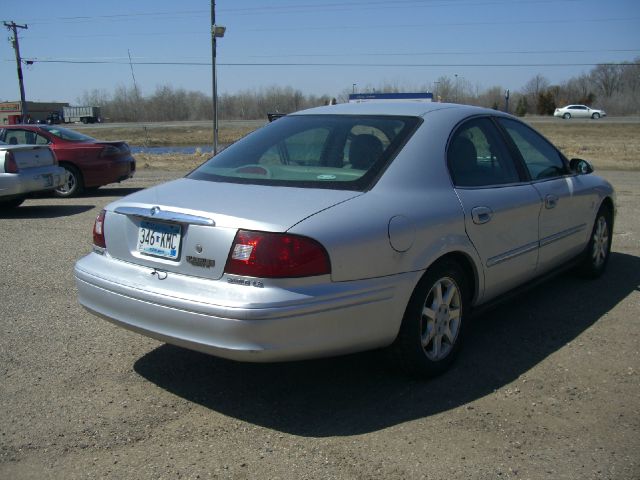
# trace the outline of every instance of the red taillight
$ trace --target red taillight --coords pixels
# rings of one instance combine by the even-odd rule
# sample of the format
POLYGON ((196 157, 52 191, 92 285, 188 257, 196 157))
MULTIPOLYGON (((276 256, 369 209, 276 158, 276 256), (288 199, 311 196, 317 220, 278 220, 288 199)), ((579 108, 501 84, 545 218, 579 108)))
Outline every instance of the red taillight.
POLYGON ((104 158, 105 157, 111 157, 120 155, 121 151, 120 150, 117 146, 113 145, 106 145, 103 149, 100 154, 100 157, 104 158))
POLYGON ((104 233, 104 228, 105 210, 102 210, 98 216, 96 217, 93 229, 93 244, 98 247, 102 248, 106 248, 106 243, 104 233))
POLYGON ((7 173, 18 173, 19 171, 17 163, 16 163, 14 154, 10 151, 7 151, 5 155, 4 172, 7 173))
POLYGON ((330 260, 324 247, 314 240, 306 237, 296 235, 247 231, 240 230, 236 235, 225 269, 226 273, 231 274, 263 278, 287 278, 323 275, 331 272, 330 260))

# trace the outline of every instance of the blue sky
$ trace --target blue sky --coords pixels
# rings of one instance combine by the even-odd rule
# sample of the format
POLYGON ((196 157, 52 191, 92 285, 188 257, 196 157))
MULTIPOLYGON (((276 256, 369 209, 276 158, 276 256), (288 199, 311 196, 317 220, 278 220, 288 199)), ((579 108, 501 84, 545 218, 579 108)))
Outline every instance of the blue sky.
MULTIPOLYGON (((592 64, 633 60, 640 55, 640 1, 634 0, 359 0, 217 0, 216 23, 227 26, 226 36, 218 41, 218 92, 223 93, 274 85, 291 86, 309 94, 336 96, 356 84, 358 90, 388 82, 409 88, 432 84, 441 76, 458 77, 481 89, 497 85, 517 91, 536 74, 542 74, 555 84, 590 70, 592 64)), ((130 51, 137 83, 143 94, 151 94, 160 84, 211 93, 210 1, 122 0, 98 1, 76 0, 0 0, 0 19, 29 25, 19 32, 22 57, 36 61, 23 69, 27 100, 74 102, 85 90, 98 89, 112 92, 118 85, 133 85, 128 56, 130 51), (139 62, 160 62, 164 65, 144 65, 139 62), (187 62, 206 65, 170 65, 187 62), (108 63, 54 63, 59 62, 112 62, 108 63)), ((13 50, 9 41, 0 42, 0 101, 20 98, 13 50)))

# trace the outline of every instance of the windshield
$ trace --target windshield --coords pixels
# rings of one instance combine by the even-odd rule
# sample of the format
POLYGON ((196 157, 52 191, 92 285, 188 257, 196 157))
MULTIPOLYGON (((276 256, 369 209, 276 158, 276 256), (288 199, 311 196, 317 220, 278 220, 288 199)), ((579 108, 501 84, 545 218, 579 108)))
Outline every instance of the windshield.
POLYGON ((379 116, 315 115, 290 115, 273 122, 232 145, 191 173, 188 178, 201 180, 316 188, 332 188, 358 190, 366 190, 406 141, 417 126, 420 120, 414 117, 379 116))
POLYGON ((89 136, 79 133, 75 131, 60 127, 54 126, 41 126, 42 129, 57 137, 65 140, 76 141, 95 141, 95 139, 89 136))

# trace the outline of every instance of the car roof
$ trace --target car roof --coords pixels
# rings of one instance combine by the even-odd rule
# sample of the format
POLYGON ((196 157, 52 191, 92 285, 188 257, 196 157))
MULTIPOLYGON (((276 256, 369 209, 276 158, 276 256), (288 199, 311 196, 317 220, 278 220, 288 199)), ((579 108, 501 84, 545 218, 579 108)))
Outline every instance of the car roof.
POLYGON ((406 102, 377 102, 347 103, 313 108, 293 113, 290 115, 307 115, 324 114, 351 115, 383 115, 406 116, 423 116, 429 113, 441 110, 455 110, 461 114, 471 115, 486 114, 497 114, 495 110, 467 105, 432 102, 406 102))

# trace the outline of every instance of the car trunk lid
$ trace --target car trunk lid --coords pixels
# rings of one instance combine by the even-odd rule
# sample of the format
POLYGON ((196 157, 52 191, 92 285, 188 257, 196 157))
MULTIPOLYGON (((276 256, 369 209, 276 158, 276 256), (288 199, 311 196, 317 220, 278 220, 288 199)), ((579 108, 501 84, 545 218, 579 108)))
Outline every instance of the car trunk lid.
POLYGON ((44 146, 22 145, 13 145, 9 150, 11 151, 19 170, 22 170, 47 166, 54 165, 56 162, 54 155, 48 147, 44 146))
POLYGON ((136 193, 110 205, 105 222, 105 235, 108 254, 116 258, 146 266, 161 272, 174 272, 189 275, 216 279, 222 276, 228 255, 238 229, 277 232, 284 232, 306 218, 359 195, 359 192, 221 183, 189 179, 185 178, 136 193))

